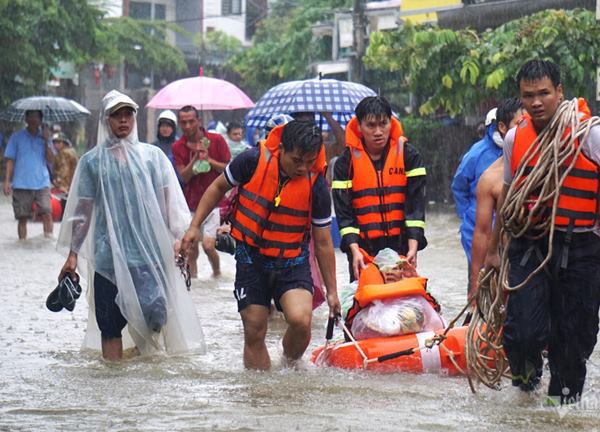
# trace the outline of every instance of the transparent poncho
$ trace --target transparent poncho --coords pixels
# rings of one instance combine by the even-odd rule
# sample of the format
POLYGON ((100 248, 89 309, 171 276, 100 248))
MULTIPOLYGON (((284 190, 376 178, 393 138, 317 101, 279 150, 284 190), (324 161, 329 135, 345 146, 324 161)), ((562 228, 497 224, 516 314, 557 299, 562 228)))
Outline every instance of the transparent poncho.
POLYGON ((113 134, 108 123, 108 107, 115 106, 115 99, 134 104, 127 96, 114 91, 105 96, 99 122, 97 146, 83 155, 75 173, 62 222, 57 248, 66 255, 71 250, 78 254, 78 268, 84 268, 84 259, 87 264, 89 314, 84 348, 101 349, 101 339, 96 320, 94 302, 94 275, 98 273, 113 282, 118 288, 116 302, 128 323, 123 332, 124 349, 135 345, 143 356, 163 350, 168 353, 205 352, 205 343, 201 327, 190 295, 174 259, 174 243, 183 235, 189 224, 189 210, 171 163, 159 148, 139 141, 135 116, 132 132, 126 138, 120 139, 113 134))

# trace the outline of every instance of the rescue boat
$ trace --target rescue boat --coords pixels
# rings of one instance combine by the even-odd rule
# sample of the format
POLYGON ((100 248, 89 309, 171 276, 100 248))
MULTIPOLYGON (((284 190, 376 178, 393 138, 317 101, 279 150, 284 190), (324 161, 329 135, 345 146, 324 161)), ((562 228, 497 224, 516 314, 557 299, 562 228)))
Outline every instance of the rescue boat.
POLYGON ((357 341, 329 343, 314 350, 310 360, 317 366, 327 366, 345 369, 363 369, 387 372, 431 373, 439 373, 451 375, 463 374, 466 369, 466 357, 464 353, 464 348, 467 330, 466 326, 449 329, 445 339, 439 344, 431 343, 433 337, 444 333, 444 328, 434 332, 423 332, 397 336, 366 339, 357 341))
POLYGON ((343 329, 346 341, 330 342, 333 333, 334 319, 329 320, 327 332, 327 343, 313 351, 311 361, 318 366, 329 366, 347 369, 363 369, 383 371, 397 371, 418 373, 439 372, 451 375, 459 374, 466 370, 465 342, 467 331, 467 326, 452 328, 446 331, 447 324, 439 314, 440 306, 427 290, 427 279, 417 276, 415 271, 410 275, 392 283, 385 283, 383 275, 370 257, 363 251, 367 267, 361 271, 356 292, 353 297, 353 304, 344 317, 344 322, 338 321, 343 329), (398 312, 399 319, 388 320, 395 325, 378 326, 377 320, 380 309, 376 311, 373 307, 391 307, 398 312), (371 322, 366 317, 365 313, 375 315, 371 322), (396 305, 389 303, 397 301, 396 305))

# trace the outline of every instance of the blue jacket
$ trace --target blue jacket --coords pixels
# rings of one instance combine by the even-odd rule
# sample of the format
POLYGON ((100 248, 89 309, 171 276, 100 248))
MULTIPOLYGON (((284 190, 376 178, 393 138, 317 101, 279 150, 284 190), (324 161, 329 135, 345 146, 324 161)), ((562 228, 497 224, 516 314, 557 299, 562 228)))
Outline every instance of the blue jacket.
POLYGON ((486 128, 486 136, 482 139, 474 144, 464 155, 456 172, 451 186, 456 206, 456 211, 458 216, 462 222, 460 229, 461 235, 461 241, 469 262, 471 261, 471 247, 476 215, 476 187, 480 177, 487 168, 502 155, 503 151, 493 140, 493 135, 496 130, 496 124, 494 123, 486 128))

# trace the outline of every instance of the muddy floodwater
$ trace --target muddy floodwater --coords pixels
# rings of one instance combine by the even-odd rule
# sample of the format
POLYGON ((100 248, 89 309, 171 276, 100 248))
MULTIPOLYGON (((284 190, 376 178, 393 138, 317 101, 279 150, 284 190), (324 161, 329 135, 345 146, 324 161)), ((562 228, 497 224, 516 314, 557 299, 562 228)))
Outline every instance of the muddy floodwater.
MULTIPOLYGON (((523 394, 505 382, 501 392, 481 387, 476 395, 471 393, 466 378, 436 375, 382 374, 365 371, 350 372, 307 365, 302 371, 281 368, 279 346, 285 326, 281 319, 271 320, 267 341, 274 366, 270 373, 246 372, 242 364, 242 329, 233 294, 234 262, 231 256, 222 254, 223 279, 211 280, 205 257, 200 259, 200 278, 193 282, 191 294, 204 328, 208 350, 205 356, 133 358, 114 365, 103 362, 99 353, 79 351, 86 327, 87 303, 82 297, 73 312, 51 313, 45 307, 45 298, 55 285, 58 272, 64 260, 55 250, 55 241, 43 238, 41 224, 29 224, 29 240, 19 243, 9 200, 4 196, 0 200, 0 405, 0 431, 428 431, 600 431, 600 353, 597 347, 588 368, 586 403, 570 410, 544 407, 544 391, 531 395, 523 394)), ((450 320, 464 305, 466 290, 466 260, 460 246, 457 219, 451 214, 429 213, 427 224, 428 249, 419 254, 419 272, 430 279, 429 288, 442 304, 445 317, 450 320)), ((312 340, 309 352, 323 343, 327 312, 324 306, 315 311, 312 340)), ((347 281, 346 257, 337 251, 338 278, 340 285, 347 281)), ((543 383, 546 388, 548 379, 546 370, 543 383)))

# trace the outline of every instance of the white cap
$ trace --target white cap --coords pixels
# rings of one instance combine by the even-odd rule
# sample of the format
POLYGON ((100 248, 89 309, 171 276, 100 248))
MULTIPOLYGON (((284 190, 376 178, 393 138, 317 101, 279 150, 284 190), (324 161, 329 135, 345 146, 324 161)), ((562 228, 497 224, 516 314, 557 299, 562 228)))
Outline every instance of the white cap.
POLYGON ((164 110, 159 114, 157 122, 160 123, 161 119, 164 119, 172 121, 176 126, 177 122, 177 117, 175 113, 173 111, 169 110, 164 110))
POLYGON ((492 108, 487 114, 485 120, 485 125, 486 127, 490 125, 494 122, 496 121, 496 116, 497 108, 492 108))
POLYGON ((132 108, 136 113, 138 109, 138 105, 128 96, 115 90, 112 90, 104 96, 102 100, 103 112, 109 115, 115 112, 119 109, 126 106, 132 108))

